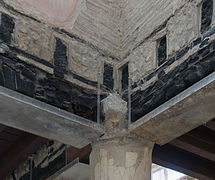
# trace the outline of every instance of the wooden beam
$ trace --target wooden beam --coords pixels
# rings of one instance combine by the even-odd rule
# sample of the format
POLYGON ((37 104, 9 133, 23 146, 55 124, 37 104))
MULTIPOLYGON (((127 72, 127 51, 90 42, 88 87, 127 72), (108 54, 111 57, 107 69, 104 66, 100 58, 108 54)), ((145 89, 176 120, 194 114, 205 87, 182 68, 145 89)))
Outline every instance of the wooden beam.
POLYGON ((153 152, 153 162, 157 164, 165 167, 170 168, 175 170, 186 174, 199 179, 210 180, 214 180, 215 178, 215 170, 214 172, 215 166, 215 162, 209 160, 193 154, 176 147, 167 144, 167 145, 161 147, 157 145, 155 145, 153 152))
POLYGON ((90 144, 88 145, 83 148, 79 149, 74 147, 70 147, 66 150, 67 164, 71 163, 72 162, 77 158, 79 158, 79 162, 86 163, 84 164, 89 164, 89 157, 92 149, 90 144))
POLYGON ((1 123, 0 126, 0 132, 4 131, 4 130, 6 126, 2 125, 1 123))
POLYGON ((212 130, 204 126, 200 126, 199 128, 193 130, 186 134, 186 135, 196 139, 203 142, 210 144, 213 146, 215 146, 215 131, 212 130))
POLYGON ((0 179, 2 179, 6 176, 10 174, 14 169, 30 155, 36 151, 43 143, 47 142, 47 140, 45 139, 31 134, 25 133, 25 134, 22 138, 18 139, 16 143, 10 147, 8 151, 2 155, 1 154, 0 161, 0 179))
POLYGON ((212 120, 208 122, 208 124, 207 122, 205 126, 210 129, 214 131, 215 131, 215 120, 212 120))
POLYGON ((215 162, 215 146, 213 146, 204 142, 196 140, 196 139, 185 135, 181 137, 176 139, 169 143, 170 144, 174 146, 185 150, 197 155, 215 162))

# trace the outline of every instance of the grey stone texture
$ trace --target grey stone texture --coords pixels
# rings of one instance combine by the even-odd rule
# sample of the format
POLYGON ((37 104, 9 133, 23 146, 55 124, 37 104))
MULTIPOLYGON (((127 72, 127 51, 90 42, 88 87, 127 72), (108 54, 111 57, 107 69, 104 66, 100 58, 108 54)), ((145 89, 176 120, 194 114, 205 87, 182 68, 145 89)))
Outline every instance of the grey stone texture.
POLYGON ((102 105, 102 110, 105 117, 104 124, 104 125, 106 129, 106 135, 109 136, 120 136, 120 134, 124 132, 128 125, 127 118, 127 102, 126 102, 123 100, 121 98, 118 94, 110 94, 107 98, 103 99, 101 103, 102 105))
MULTIPOLYGON (((76 8, 71 14, 70 21, 66 21, 66 24, 62 23, 52 22, 49 18, 42 16, 41 9, 33 8, 31 2, 23 4, 16 0, 15 1, 5 0, 4 1, 12 6, 16 9, 47 23, 63 28, 67 31, 84 39, 96 46, 104 50, 108 53, 119 58, 124 57, 130 50, 136 46, 146 38, 157 28, 161 25, 171 16, 186 3, 189 1, 187 0, 161 0, 156 2, 137 0, 133 1, 125 0, 97 1, 99 0, 79 1, 75 7, 76 8)), ((72 3, 72 1, 68 6, 72 3)))
MULTIPOLYGON (((205 63, 211 66, 203 69, 202 60, 213 51, 213 43, 207 46, 214 38, 214 32, 213 28, 201 35, 201 9, 203 1, 199 0, 190 1, 186 0, 162 1, 156 2, 135 0, 134 2, 124 0, 112 1, 101 1, 91 0, 87 2, 83 1, 77 4, 77 10, 72 27, 66 26, 60 26, 51 22, 41 16, 33 10, 30 12, 21 4, 16 1, 11 2, 6 0, 1 3, 1 11, 10 16, 14 25, 8 27, 11 43, 5 42, 13 53, 15 52, 21 60, 26 61, 50 73, 58 77, 62 76, 64 80, 69 81, 88 90, 93 89, 95 95, 97 83, 98 72, 101 72, 102 92, 115 90, 119 83, 116 69, 119 65, 118 61, 125 62, 129 62, 129 74, 131 79, 132 89, 132 106, 134 117, 134 121, 145 114, 149 112, 213 71, 213 58, 205 63), (158 41, 162 36, 167 36, 167 58, 166 63, 158 67, 157 56, 157 51, 158 41), (56 39, 60 39, 64 43, 67 52, 63 53, 68 59, 63 68, 55 65, 64 64, 61 62, 56 64, 55 57, 56 44, 56 39), (106 63, 112 68, 106 68, 106 63), (60 71, 61 75, 55 74, 60 71), (37 17, 40 21, 33 19, 37 17), (201 64, 192 64, 197 62, 201 64), (178 77, 177 81, 173 80, 178 77), (113 53, 117 48, 117 52, 113 53)), ((2 69, 4 74, 8 74, 7 78, 13 82, 17 75, 11 69, 4 65, 2 69)), ((9 82, 6 86, 12 89, 16 89, 15 85, 9 82)), ((29 92, 34 90, 34 86, 27 86, 31 89, 29 92)), ((95 106, 90 106, 93 110, 95 115, 95 106)), ((2 19, 2 26, 7 26, 2 19)), ((211 27, 214 23, 212 17, 211 27)), ((121 92, 118 87, 117 91, 121 92)), ((128 93, 121 93, 125 95, 128 93)))
MULTIPOLYGON (((0 70, 0 85, 19 92, 94 121, 96 117, 96 91, 99 71, 102 87, 102 98, 106 97, 106 92, 120 91, 119 68, 123 64, 128 64, 132 88, 131 102, 132 106, 132 122, 136 121, 210 74, 214 72, 215 32, 215 15, 206 22, 207 28, 201 31, 202 7, 202 0, 163 0, 157 1, 145 0, 113 0, 107 1, 103 0, 73 1, 77 5, 72 5, 71 20, 64 23, 54 22, 49 17, 43 16, 36 6, 32 6, 23 0, 23 4, 18 1, 5 0, 0 2, 1 22, 0 70), (158 64, 158 41, 165 35, 167 39, 167 52, 166 59, 163 64, 158 64)), ((105 119, 106 133, 102 140, 95 144, 91 155, 92 167, 92 180, 133 179, 138 180, 142 177, 149 179, 150 175, 151 152, 153 143, 141 144, 135 137, 131 139, 123 137, 128 134, 126 127, 127 104, 117 95, 110 95, 103 103, 105 119), (138 156, 141 161, 136 161, 138 156)), ((158 132, 153 138, 151 132, 154 127, 161 133, 158 120, 149 122, 149 129, 144 129, 150 140, 156 141, 157 135, 163 137, 158 132)), ((171 127, 171 132, 177 131, 177 122, 164 127, 166 133, 171 127)), ((168 115, 163 117, 163 122, 169 123, 168 115)), ((127 89, 124 89, 123 98, 127 100, 127 89)), ((182 124, 192 125, 192 122, 178 121, 182 124)), ((144 136, 141 127, 138 132, 132 132, 144 136)), ((169 137, 160 143, 165 143, 174 136, 169 137)), ((175 135, 182 135, 185 130, 181 127, 181 133, 175 135)), ((207 115, 203 114, 197 124, 207 115)), ((198 117, 198 108, 194 112, 198 117)), ((179 116, 179 120, 184 120, 183 116, 179 116)), ((181 115, 184 111, 178 111, 181 115)), ((29 0, 30 4, 34 1, 29 0)), ((189 115, 190 111, 185 114, 189 115)), ((192 129, 184 129, 187 131, 192 129)))
POLYGON ((40 23, 33 21, 26 21, 21 18, 16 18, 16 26, 14 32, 14 38, 12 44, 13 45, 18 48, 28 53, 38 57, 45 60, 49 62, 54 62, 52 61, 51 52, 52 31, 45 25, 41 26, 40 23))
POLYGON ((124 137, 122 138, 117 138, 106 141, 100 141, 93 145, 92 151, 90 156, 91 172, 91 180, 147 180, 151 179, 151 169, 152 153, 153 143, 145 140, 138 140, 135 138, 124 137))
POLYGON ((185 7, 180 10, 178 10, 174 17, 173 17, 169 20, 167 25, 168 49, 168 56, 170 56, 176 52, 177 52, 190 42, 195 39, 198 35, 199 31, 198 26, 199 28, 198 15, 198 8, 194 5, 190 3, 188 3, 185 7))

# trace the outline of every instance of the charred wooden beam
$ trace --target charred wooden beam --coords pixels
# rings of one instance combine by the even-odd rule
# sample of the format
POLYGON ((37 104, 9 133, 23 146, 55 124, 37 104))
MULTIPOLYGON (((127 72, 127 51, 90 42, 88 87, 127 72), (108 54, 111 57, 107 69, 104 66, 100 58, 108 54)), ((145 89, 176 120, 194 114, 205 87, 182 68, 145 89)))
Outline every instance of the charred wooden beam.
POLYGON ((207 123, 206 124, 205 126, 210 129, 214 131, 215 131, 215 119, 213 120, 212 120, 207 123))
POLYGON ((90 144, 80 149, 74 147, 70 147, 66 150, 67 164, 72 162, 77 158, 79 158, 79 162, 86 163, 84 164, 89 164, 89 157, 92 149, 90 144))
POLYGON ((24 136, 17 140, 17 141, 13 146, 9 148, 7 152, 0 156, 0 179, 2 179, 6 176, 10 174, 14 169, 30 155, 36 151, 41 145, 47 141, 46 139, 30 134, 27 134, 27 132, 24 136))
POLYGON ((186 134, 188 136, 194 138, 198 140, 212 145, 213 146, 215 146, 215 131, 212 130, 204 126, 202 126, 186 134))
POLYGON ((203 141, 198 140, 192 137, 185 135, 181 137, 176 139, 169 143, 174 146, 188 151, 192 153, 215 162, 215 146, 214 146, 203 141))
POLYGON ((159 165, 176 170, 177 171, 181 172, 196 178, 201 179, 207 180, 211 180, 215 179, 215 172, 214 170, 215 166, 215 162, 209 160, 193 154, 179 148, 175 147, 171 145, 165 145, 161 147, 162 146, 155 145, 153 152, 153 162, 159 165))
POLYGON ((0 132, 4 131, 5 127, 4 125, 0 124, 0 132))

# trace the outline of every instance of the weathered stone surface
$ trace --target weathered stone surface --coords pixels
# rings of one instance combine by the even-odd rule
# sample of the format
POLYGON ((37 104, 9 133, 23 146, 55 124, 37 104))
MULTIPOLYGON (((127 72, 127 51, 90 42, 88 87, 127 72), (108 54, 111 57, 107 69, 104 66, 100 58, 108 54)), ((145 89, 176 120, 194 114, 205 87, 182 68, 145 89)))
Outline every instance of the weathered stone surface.
POLYGON ((129 73, 132 80, 132 82, 134 82, 140 79, 140 77, 145 75, 151 72, 157 67, 156 58, 156 42, 146 42, 133 51, 129 57, 127 59, 129 62, 129 73))
POLYGON ((82 42, 72 40, 68 42, 69 46, 68 49, 69 47, 68 55, 69 53, 68 62, 68 70, 75 73, 75 74, 79 74, 81 76, 85 78, 93 81, 97 81, 98 75, 99 70, 100 72, 101 66, 101 62, 106 60, 104 56, 103 58, 100 53, 91 47, 90 47, 82 42))
POLYGON ((121 99, 119 95, 115 94, 111 94, 106 98, 102 100, 103 111, 105 115, 106 121, 110 121, 114 123, 118 123, 126 119, 127 107, 127 103, 121 99))
POLYGON ((55 26, 64 28, 65 30, 82 38, 90 42, 100 48, 108 52, 113 55, 117 53, 120 40, 121 29, 119 21, 120 17, 120 5, 122 3, 114 0, 108 1, 88 0, 90 1, 76 0, 63 0, 59 2, 58 0, 50 1, 38 1, 36 2, 32 0, 28 1, 24 0, 16 0, 12 1, 8 0, 3 0, 8 4, 18 10, 36 18, 47 23, 55 26))
POLYGON ((136 2, 127 0, 127 2, 126 0, 127 5, 124 11, 125 16, 123 21, 123 25, 124 35, 122 39, 122 43, 121 46, 124 53, 128 52, 131 49, 135 47, 141 42, 146 39, 147 39, 152 35, 162 26, 166 24, 165 21, 167 21, 171 16, 175 14, 175 12, 181 8, 184 4, 188 2, 188 0, 162 0, 152 3, 152 1, 144 1, 138 0, 134 1, 136 2))
POLYGON ((179 65, 175 67, 167 73, 165 73, 165 67, 162 67, 159 71, 158 76, 158 80, 153 83, 145 89, 134 92, 131 97, 132 103, 132 122, 140 118, 176 95, 192 85, 197 82, 211 73, 215 71, 214 66, 214 55, 210 52, 214 52, 213 47, 214 42, 201 49, 196 53, 192 55, 179 65))
MULTIPOLYGON (((21 59, 38 67, 50 73, 55 73, 59 78, 59 76, 63 77, 62 73, 67 75, 64 79, 71 82, 78 84, 78 80, 85 84, 84 88, 89 87, 90 90, 97 85, 97 76, 99 71, 102 72, 101 64, 109 58, 103 56, 103 54, 92 45, 74 36, 63 31, 57 29, 53 29, 47 25, 41 23, 35 20, 30 17, 27 17, 14 11, 16 13, 17 17, 9 13, 5 14, 12 22, 14 27, 13 32, 10 33, 11 29, 6 31, 10 37, 11 41, 11 45, 9 42, 3 42, 6 44, 1 44, 1 47, 5 45, 8 46, 6 51, 10 50, 21 57, 21 59), (56 48, 59 41, 65 44, 66 48, 56 48), (58 57, 61 56, 61 59, 58 63, 56 59, 60 59, 58 57), (57 44, 55 40, 55 39, 58 39, 57 44), (62 56, 64 56, 64 60, 62 60, 62 56)), ((5 27, 1 30, 7 29, 8 26, 7 23, 3 23, 5 27)), ((5 53, 5 48, 2 48, 0 50, 3 53, 5 53)), ((2 31, 1 36, 5 35, 2 31)))
POLYGON ((197 37, 199 31, 198 27, 198 22, 197 7, 192 4, 189 4, 188 2, 187 6, 178 11, 176 15, 169 20, 167 25, 167 29, 168 49, 168 56, 170 56, 181 49, 182 48, 189 43, 195 38, 197 37))
POLYGON ((104 114, 105 119, 103 124, 104 124, 106 131, 105 136, 109 138, 111 137, 115 137, 124 136, 122 135, 126 134, 128 125, 127 114, 127 102, 124 101, 119 95, 114 93, 115 94, 111 94, 106 98, 101 101, 103 116, 104 114))
POLYGON ((41 70, 20 60, 16 57, 9 57, 5 54, 6 55, 0 55, 0 79, 1 85, 14 90, 47 103, 68 111, 74 113, 91 120, 96 119, 96 106, 97 104, 96 99, 97 99, 95 94, 91 94, 87 91, 82 90, 63 80, 61 80, 48 73, 41 70))
POLYGON ((202 125, 203 125, 215 117, 215 111, 214 113, 215 103, 215 98, 214 94, 215 86, 215 73, 213 73, 171 99, 154 110, 144 116, 134 123, 129 126, 129 131, 137 135, 145 138, 158 144, 163 145, 177 138, 202 125))
POLYGON ((14 42, 12 42, 13 45, 18 48, 32 55, 36 56, 49 62, 52 62, 51 53, 51 47, 52 33, 46 25, 42 25, 39 23, 31 20, 27 21, 21 18, 16 21, 16 26, 14 36, 14 42))
POLYGON ((76 35, 90 42, 113 56, 120 58, 124 57, 126 53, 132 49, 144 39, 149 36, 153 31, 164 23, 174 12, 182 7, 187 0, 162 0, 152 4, 151 1, 145 1, 137 0, 133 1, 125 0, 116 0, 106 1, 90 0, 86 1, 80 0, 72 0, 68 1, 64 0, 60 2, 56 1, 40 1, 36 2, 32 0, 16 0, 12 1, 8 0, 3 1, 18 10, 45 22, 65 29, 66 31, 76 35))
POLYGON ((129 138, 131 139, 125 137, 120 139, 115 139, 94 144, 93 149, 90 156, 91 172, 91 180, 149 180, 151 177, 151 157, 152 153, 153 143, 144 140, 140 140, 129 138))

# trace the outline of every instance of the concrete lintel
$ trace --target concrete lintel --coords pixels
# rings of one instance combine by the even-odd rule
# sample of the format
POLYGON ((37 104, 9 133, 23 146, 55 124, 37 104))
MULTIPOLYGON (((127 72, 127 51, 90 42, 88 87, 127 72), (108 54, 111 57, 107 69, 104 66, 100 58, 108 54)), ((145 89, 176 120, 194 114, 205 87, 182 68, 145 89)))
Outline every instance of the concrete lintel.
POLYGON ((103 127, 93 122, 78 116, 55 107, 34 99, 0 86, 0 124, 19 129, 30 133, 50 139, 56 140, 66 144, 68 144, 78 148, 81 148, 89 144, 92 140, 101 136, 104 132, 103 127))
POLYGON ((90 180, 90 166, 87 164, 86 164, 79 162, 79 159, 77 159, 72 162, 64 167, 56 173, 47 179, 50 180, 90 180))
POLYGON ((152 111, 129 126, 129 130, 130 132, 143 137, 156 143, 161 145, 165 144, 178 137, 203 124, 209 121, 215 117, 215 72, 205 78, 195 84, 159 107, 152 111))

